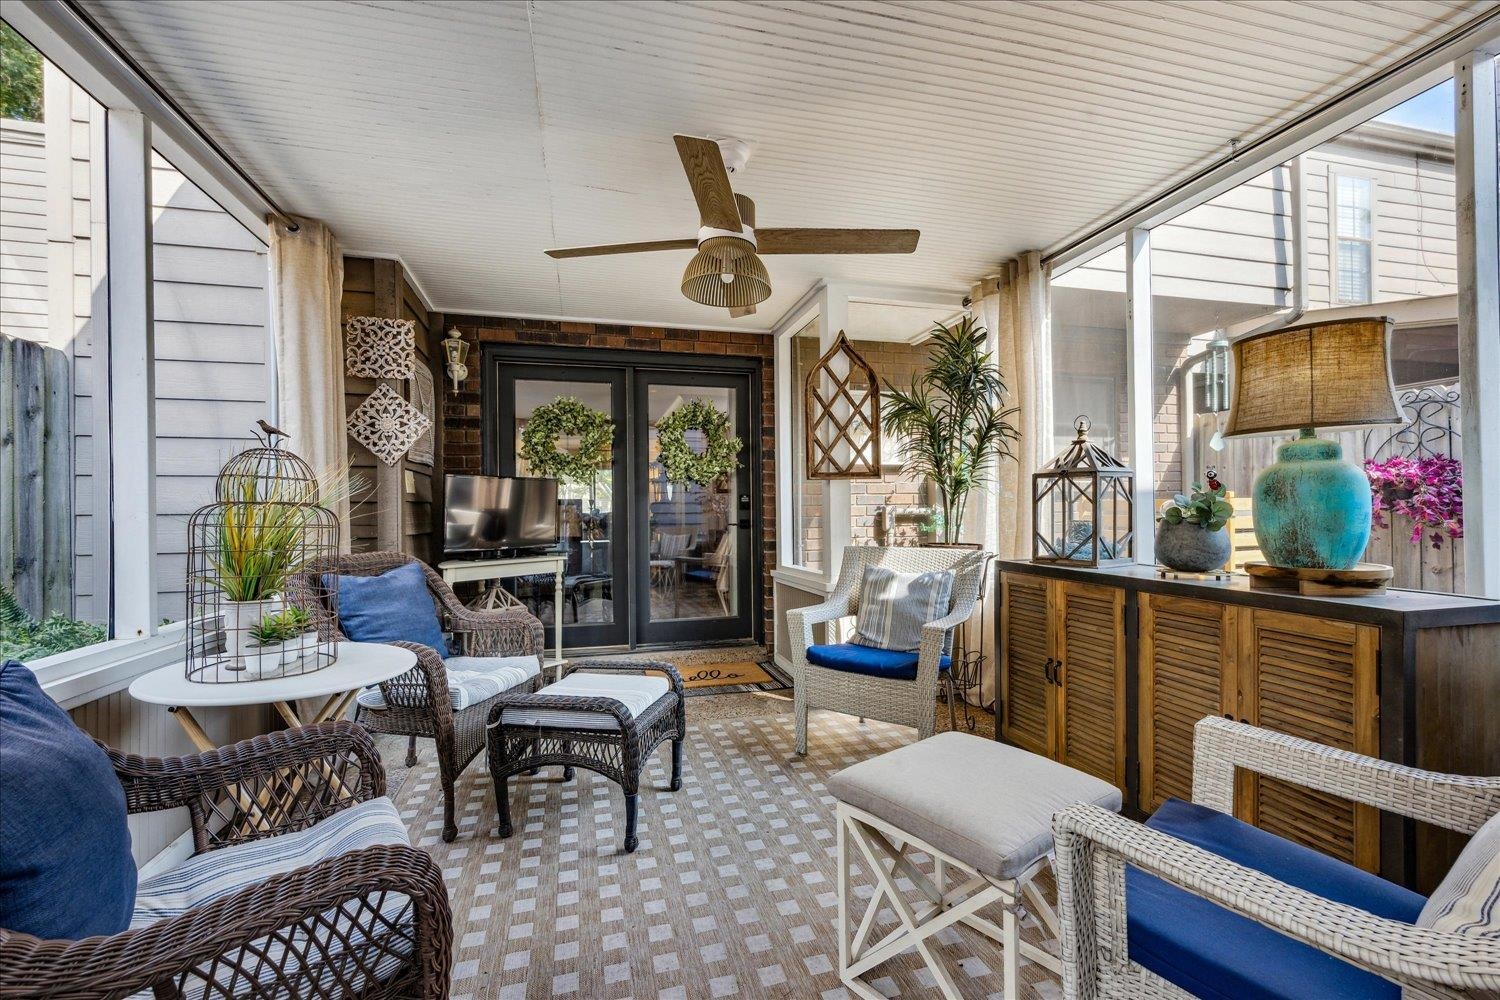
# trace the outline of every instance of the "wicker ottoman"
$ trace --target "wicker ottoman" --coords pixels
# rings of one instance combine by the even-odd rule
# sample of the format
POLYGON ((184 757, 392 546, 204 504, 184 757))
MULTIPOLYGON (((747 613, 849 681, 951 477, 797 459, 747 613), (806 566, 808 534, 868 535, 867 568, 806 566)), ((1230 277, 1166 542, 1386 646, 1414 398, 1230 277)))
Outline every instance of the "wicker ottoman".
POLYGON ((508 779, 547 766, 562 766, 564 782, 572 779, 575 766, 592 770, 619 784, 624 792, 626 823, 624 850, 632 853, 638 845, 636 834, 639 775, 652 752, 663 740, 673 740, 671 792, 681 788, 681 758, 685 727, 685 705, 682 680, 673 665, 655 661, 592 661, 572 667, 565 677, 533 694, 505 693, 496 698, 489 715, 488 758, 496 794, 500 836, 507 839, 513 833, 508 800, 508 779))
POLYGON ((946 1000, 961 1000, 956 983, 927 941, 945 928, 963 923, 1004 946, 1003 975, 1006 1000, 1017 1000, 1020 955, 1061 974, 1059 958, 1019 938, 1021 908, 1028 905, 1041 924, 1056 937, 1059 927, 1053 910, 1036 889, 1033 880, 1048 863, 1054 814, 1080 802, 1118 811, 1122 795, 1115 786, 1051 760, 978 736, 947 732, 849 767, 826 782, 837 802, 840 978, 851 993, 867 1000, 884 1000, 865 977, 885 961, 913 947, 919 951, 946 1000), (851 925, 849 872, 850 844, 876 884, 862 917, 851 925), (872 940, 877 914, 888 905, 900 917, 901 927, 872 940), (1002 926, 980 915, 980 910, 995 902, 1001 907, 1002 926), (919 851, 933 862, 930 877, 912 858, 919 851), (907 882, 920 898, 913 904, 900 887, 907 882))

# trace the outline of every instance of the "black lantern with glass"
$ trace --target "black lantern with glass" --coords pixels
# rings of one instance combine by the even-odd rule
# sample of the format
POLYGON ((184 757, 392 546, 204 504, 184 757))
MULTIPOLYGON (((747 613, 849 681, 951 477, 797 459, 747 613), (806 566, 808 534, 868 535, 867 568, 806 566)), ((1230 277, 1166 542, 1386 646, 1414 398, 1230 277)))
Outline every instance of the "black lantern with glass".
POLYGON ((1133 511, 1133 471, 1112 455, 1088 440, 1089 418, 1081 415, 1074 424, 1078 436, 1064 452, 1033 476, 1033 558, 1035 562, 1087 567, 1133 562, 1134 556, 1133 511))

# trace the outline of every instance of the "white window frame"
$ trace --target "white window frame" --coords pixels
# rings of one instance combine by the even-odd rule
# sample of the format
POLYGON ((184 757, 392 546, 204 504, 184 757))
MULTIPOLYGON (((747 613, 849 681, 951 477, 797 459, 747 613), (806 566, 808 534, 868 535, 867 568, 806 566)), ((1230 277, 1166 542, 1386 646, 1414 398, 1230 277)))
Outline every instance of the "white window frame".
POLYGON ((1365 305, 1375 302, 1378 296, 1376 284, 1378 255, 1379 193, 1379 180, 1372 172, 1353 170, 1340 166, 1331 166, 1328 172, 1328 206, 1330 307, 1365 305), (1370 236, 1362 237, 1341 233, 1339 222, 1338 185, 1341 178, 1367 183, 1369 190, 1370 236), (1365 243, 1369 254, 1368 295, 1362 299, 1343 299, 1339 270, 1339 244, 1344 241, 1365 243))

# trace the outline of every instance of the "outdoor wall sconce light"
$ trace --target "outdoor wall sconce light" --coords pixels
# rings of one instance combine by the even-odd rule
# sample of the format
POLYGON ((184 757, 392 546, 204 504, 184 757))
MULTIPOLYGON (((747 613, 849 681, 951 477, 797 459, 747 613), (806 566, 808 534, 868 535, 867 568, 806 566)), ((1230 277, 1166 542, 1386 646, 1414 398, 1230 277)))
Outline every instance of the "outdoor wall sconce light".
POLYGON ((441 341, 447 360, 446 370, 452 381, 453 390, 457 391, 462 383, 470 374, 465 362, 470 345, 463 339, 459 331, 451 328, 448 337, 441 341))

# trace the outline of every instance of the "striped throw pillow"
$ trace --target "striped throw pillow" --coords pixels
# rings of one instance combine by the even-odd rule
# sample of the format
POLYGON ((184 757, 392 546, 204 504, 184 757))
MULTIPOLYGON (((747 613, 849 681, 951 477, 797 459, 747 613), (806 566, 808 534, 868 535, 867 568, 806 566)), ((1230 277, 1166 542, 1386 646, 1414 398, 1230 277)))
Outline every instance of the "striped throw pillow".
MULTIPOLYGON (((1476 832, 1424 906, 1417 920, 1417 926, 1460 934, 1488 937, 1500 937, 1500 813, 1496 813, 1476 832)), ((1498 995, 1492 991, 1474 992, 1475 997, 1493 998, 1498 995)))
POLYGON ((921 573, 903 573, 879 566, 866 568, 859 604, 856 627, 858 643, 887 650, 912 651, 920 647, 922 626, 948 614, 954 575, 951 571, 933 571, 921 573))

